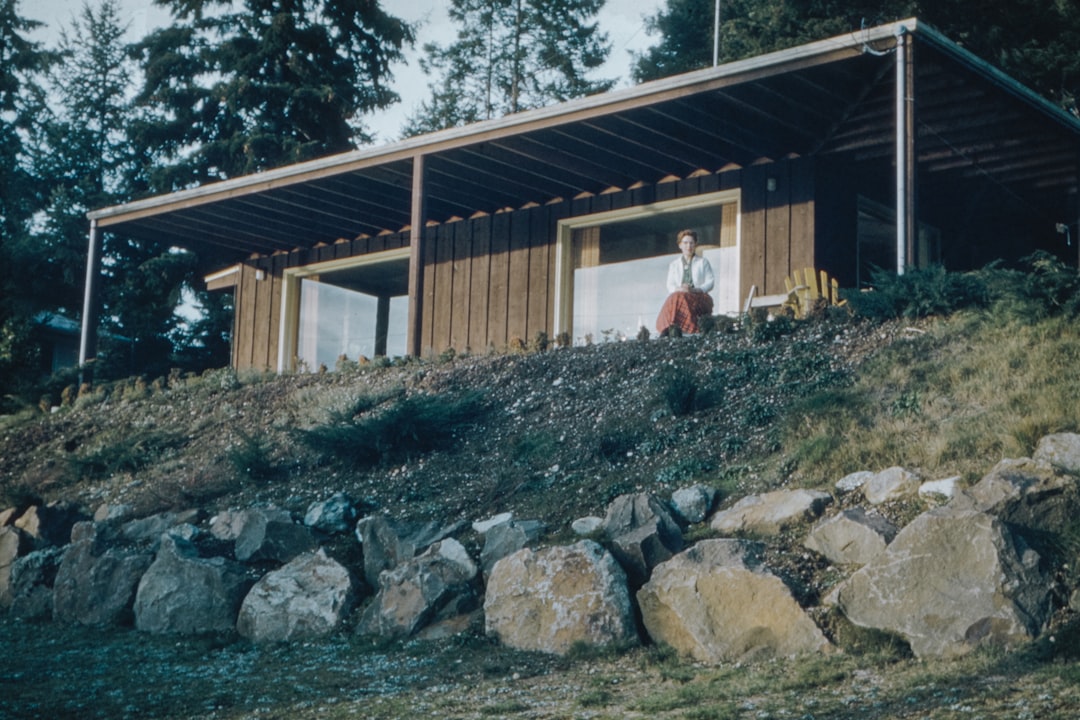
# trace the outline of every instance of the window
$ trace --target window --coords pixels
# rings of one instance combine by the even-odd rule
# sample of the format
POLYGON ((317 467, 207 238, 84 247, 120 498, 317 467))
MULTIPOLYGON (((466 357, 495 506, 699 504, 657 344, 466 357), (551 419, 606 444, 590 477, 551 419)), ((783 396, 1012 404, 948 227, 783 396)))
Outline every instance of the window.
POLYGON ((342 357, 355 361, 361 357, 404 355, 406 351, 408 306, 408 248, 287 270, 283 305, 282 337, 288 341, 280 345, 290 353, 279 358, 279 368, 316 370, 322 365, 332 369, 342 357))
POLYGON ((698 232, 699 253, 709 260, 716 275, 716 285, 712 293, 715 313, 735 313, 739 310, 738 213, 738 192, 724 192, 566 220, 561 224, 556 264, 560 286, 556 295, 556 333, 568 332, 576 343, 634 337, 642 326, 655 333, 655 319, 667 294, 665 283, 668 264, 679 254, 675 236, 680 229, 691 228, 698 232))
MULTIPOLYGON (((857 209, 857 244, 856 287, 862 288, 870 285, 874 271, 878 269, 895 272, 897 263, 896 236, 896 214, 895 209, 859 195, 857 209)), ((924 268, 932 263, 940 261, 940 229, 920 222, 918 228, 917 246, 914 258, 908 258, 908 262, 914 266, 924 268)))

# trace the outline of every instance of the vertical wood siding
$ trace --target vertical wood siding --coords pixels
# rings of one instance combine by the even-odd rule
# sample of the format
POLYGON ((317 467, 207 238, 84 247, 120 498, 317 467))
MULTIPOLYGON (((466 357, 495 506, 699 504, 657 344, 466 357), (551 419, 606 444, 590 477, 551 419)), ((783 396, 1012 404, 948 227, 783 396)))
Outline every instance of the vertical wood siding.
MULTIPOLYGON (((740 297, 753 285, 766 295, 783 291, 783 279, 794 270, 815 265, 815 169, 813 160, 796 158, 594 195, 425 227, 424 283, 421 312, 421 354, 434 354, 450 348, 460 351, 483 352, 490 347, 501 349, 514 341, 531 342, 541 331, 551 337, 554 331, 555 249, 557 225, 560 219, 734 188, 741 189, 740 297), (775 180, 775 190, 768 190, 770 177, 775 180)), ((409 245, 407 231, 245 261, 236 289, 233 365, 239 369, 276 367, 283 269, 339 257, 352 257, 409 245), (266 279, 257 282, 254 271, 262 268, 266 279)))

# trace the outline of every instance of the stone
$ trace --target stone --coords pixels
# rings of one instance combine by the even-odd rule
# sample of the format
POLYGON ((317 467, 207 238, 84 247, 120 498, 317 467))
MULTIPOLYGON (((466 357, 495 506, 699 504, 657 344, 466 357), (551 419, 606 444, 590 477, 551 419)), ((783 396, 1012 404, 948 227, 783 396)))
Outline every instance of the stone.
POLYGON ((12 567, 17 558, 30 552, 30 542, 23 532, 17 528, 0 526, 0 610, 7 610, 11 605, 12 599, 10 589, 12 567))
POLYGON ((587 516, 574 520, 571 524, 571 529, 577 536, 582 537, 593 535, 599 531, 603 524, 603 518, 595 516, 587 516))
POLYGON ((302 554, 314 551, 317 547, 317 543, 309 528, 294 522, 288 512, 277 508, 250 508, 244 515, 243 526, 235 541, 234 552, 236 559, 244 562, 271 561, 285 563, 302 554))
POLYGON ((918 475, 901 467, 894 466, 877 473, 866 480, 862 487, 863 495, 871 505, 877 505, 887 502, 906 499, 916 496, 921 483, 918 475))
POLYGON ((24 556, 17 558, 12 565, 9 590, 11 598, 10 615, 20 620, 47 620, 53 617, 53 587, 65 550, 57 547, 49 547, 42 550, 33 551, 24 556))
POLYGON ((72 528, 76 523, 87 519, 75 506, 65 503, 52 503, 45 506, 31 506, 14 521, 14 526, 26 532, 34 541, 35 547, 39 548, 51 546, 61 547, 69 543, 72 528))
POLYGON ((337 630, 354 605, 356 598, 353 582, 347 569, 320 550, 298 556, 279 569, 266 574, 252 587, 241 604, 236 627, 240 635, 254 642, 280 642, 322 638, 337 630))
POLYGON ((1002 460, 976 484, 957 495, 949 505, 959 508, 967 508, 992 514, 1012 524, 1039 530, 1052 530, 1068 526, 1080 513, 1080 500, 1075 477, 1060 472, 1048 462, 1023 458, 1002 460))
POLYGON ((922 498, 931 500, 940 498, 950 500, 959 492, 959 484, 962 479, 958 476, 937 480, 924 482, 919 486, 918 495, 922 498))
POLYGON ((359 511, 356 504, 347 494, 339 492, 325 500, 312 503, 307 509, 304 519, 304 525, 325 533, 332 534, 348 533, 354 526, 359 515, 359 511))
POLYGON ((439 624, 469 614, 479 606, 479 595, 475 584, 479 571, 462 544, 450 537, 432 545, 422 554, 380 574, 379 589, 374 600, 365 610, 360 625, 360 632, 388 637, 408 637, 416 634, 429 625, 439 624))
POLYGON ((378 588, 380 572, 392 569, 403 562, 411 559, 434 543, 448 537, 463 527, 462 523, 444 525, 434 522, 419 524, 398 521, 386 515, 380 514, 362 518, 356 525, 355 533, 363 548, 364 579, 371 588, 378 588))
POLYGON ((707 664, 819 653, 831 650, 831 645, 818 627, 794 599, 789 587, 759 564, 763 548, 757 543, 727 539, 702 541, 655 568, 652 578, 636 594, 648 636, 655 642, 667 645, 684 655, 707 664))
POLYGON ((768 536, 775 535, 792 525, 818 518, 832 499, 829 494, 812 490, 799 489, 795 490, 782 490, 744 497, 730 508, 715 514, 710 524, 711 528, 726 535, 748 534, 768 536))
POLYGON ((844 494, 852 492, 862 487, 869 479, 876 474, 871 471, 858 471, 845 476, 836 482, 835 487, 839 493, 844 494))
POLYGON ((995 517, 979 511, 947 506, 926 511, 902 529, 887 548, 838 587, 837 601, 844 614, 856 625, 892 632, 905 638, 918 658, 960 656, 984 644, 1006 646, 1024 642, 1036 636, 1047 620, 1049 611, 1049 583, 1039 570, 1039 557, 995 517))
POLYGON ((686 523, 692 524, 704 521, 711 511, 716 500, 717 492, 714 488, 701 484, 697 484, 690 487, 678 489, 672 494, 671 507, 675 514, 686 523))
POLYGON ((498 561, 493 568, 487 584, 484 607, 486 633, 509 647, 562 655, 579 643, 591 646, 629 645, 639 643, 626 574, 611 554, 593 540, 582 540, 573 545, 534 550, 526 548, 498 561))
POLYGON ((157 541, 163 533, 175 526, 183 524, 193 524, 199 521, 201 513, 197 508, 180 512, 165 512, 123 523, 120 528, 119 534, 122 539, 129 542, 136 542, 157 541))
POLYGON ((94 522, 102 523, 112 521, 123 521, 132 517, 134 510, 132 506, 125 504, 116 504, 104 503, 96 509, 92 518, 94 522))
POLYGON ((513 512, 504 512, 495 515, 485 520, 472 522, 472 529, 479 534, 484 534, 493 528, 503 524, 509 523, 513 518, 513 512))
POLYGON ((625 570, 631 587, 637 588, 647 580, 653 567, 671 557, 684 548, 681 529, 664 504, 655 496, 645 493, 618 496, 608 507, 601 529, 612 553, 625 570))
POLYGON ((58 621, 97 627, 128 625, 132 619, 132 606, 139 581, 154 559, 151 553, 120 547, 105 548, 88 529, 94 527, 94 522, 79 523, 71 534, 79 539, 67 546, 55 578, 53 589, 53 618, 58 621))
POLYGON ((511 521, 493 526, 485 535, 485 542, 480 556, 481 564, 485 576, 490 574, 491 569, 497 561, 537 541, 545 530, 545 526, 541 521, 511 521))
POLYGON ((897 527, 880 515, 867 513, 865 509, 858 507, 844 510, 817 523, 803 542, 805 547, 822 555, 832 563, 844 565, 864 565, 869 562, 888 545, 897 534, 897 527))
POLYGON ((228 632, 234 631, 241 603, 253 582, 242 565, 221 557, 201 558, 192 543, 168 533, 162 538, 156 558, 139 582, 134 604, 135 627, 139 630, 159 634, 180 634, 187 635, 228 632))
POLYGON ((218 513, 209 520, 209 529, 211 536, 219 540, 233 542, 239 537, 246 520, 246 511, 232 510, 226 510, 218 513))
POLYGON ((1034 460, 1048 463, 1063 472, 1075 475, 1080 475, 1080 434, 1070 433, 1061 433, 1044 436, 1040 439, 1032 458, 1034 460))

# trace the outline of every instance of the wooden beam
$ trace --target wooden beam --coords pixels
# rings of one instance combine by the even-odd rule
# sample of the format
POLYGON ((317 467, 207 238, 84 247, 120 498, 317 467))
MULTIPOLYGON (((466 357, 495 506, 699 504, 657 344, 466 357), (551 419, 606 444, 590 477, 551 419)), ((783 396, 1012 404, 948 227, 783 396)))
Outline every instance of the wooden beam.
POLYGON ((426 225, 426 202, 425 187, 426 157, 422 154, 416 154, 413 159, 410 235, 409 286, 408 294, 409 300, 406 354, 418 357, 421 352, 423 308, 423 283, 424 233, 426 225))

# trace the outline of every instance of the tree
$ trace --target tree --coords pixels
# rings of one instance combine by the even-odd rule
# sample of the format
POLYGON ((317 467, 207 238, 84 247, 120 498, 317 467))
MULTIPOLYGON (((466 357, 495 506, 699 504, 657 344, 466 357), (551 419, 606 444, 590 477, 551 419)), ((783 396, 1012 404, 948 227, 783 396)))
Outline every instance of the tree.
POLYGON ((39 80, 56 57, 28 39, 26 35, 41 24, 19 16, 17 0, 0 0, 0 398, 20 386, 28 373, 35 371, 37 360, 32 336, 33 322, 40 299, 26 272, 26 261, 34 255, 29 232, 34 215, 41 207, 40 187, 26 154, 26 141, 33 127, 32 99, 42 96, 39 80))
POLYGON ((241 175, 351 149, 370 139, 362 127, 362 114, 392 105, 399 97, 389 88, 392 64, 402 60, 402 48, 414 41, 412 28, 368 0, 154 0, 172 10, 176 23, 145 38, 136 49, 146 80, 137 100, 146 114, 135 126, 134 140, 144 163, 137 182, 151 192, 165 192, 199 183, 241 175))
POLYGON ((450 0, 449 17, 458 28, 456 40, 447 46, 426 43, 421 64, 425 74, 438 76, 430 86, 431 96, 409 120, 403 134, 408 136, 492 118, 608 90, 614 81, 588 79, 588 73, 603 64, 611 48, 594 19, 605 0, 450 0))
MULTIPOLYGON (((1053 0, 943 0, 927 3, 917 0, 721 0, 720 62, 727 62, 853 31, 869 26, 913 16, 927 22, 953 40, 1076 114, 1080 89, 1080 4, 1053 0)), ((715 0, 668 0, 665 8, 647 20, 648 33, 659 35, 659 42, 635 58, 633 76, 640 83, 711 65, 715 0)))

